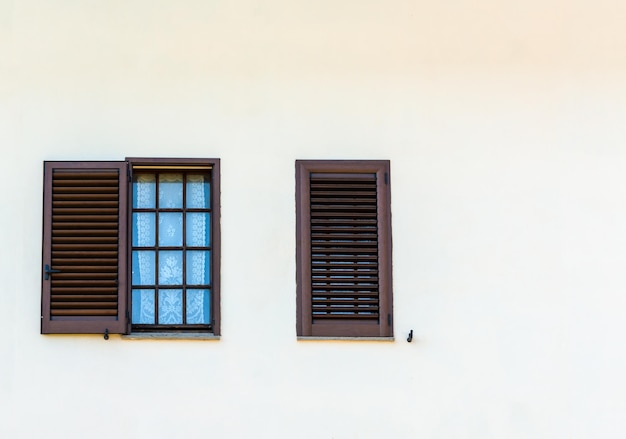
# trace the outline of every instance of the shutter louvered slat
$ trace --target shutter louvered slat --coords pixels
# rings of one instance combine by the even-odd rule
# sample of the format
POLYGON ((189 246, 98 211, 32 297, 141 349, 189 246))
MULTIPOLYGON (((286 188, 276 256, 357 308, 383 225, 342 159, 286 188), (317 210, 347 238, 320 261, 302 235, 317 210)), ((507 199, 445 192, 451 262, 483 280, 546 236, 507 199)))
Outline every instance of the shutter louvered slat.
POLYGON ((311 259, 311 285, 312 317, 313 321, 330 319, 335 320, 379 320, 378 251, 376 179, 334 179, 323 176, 311 175, 310 185, 311 259))
POLYGON ((311 206, 311 219, 323 219, 340 220, 344 219, 350 222, 361 219, 369 219, 376 218, 376 210, 374 213, 358 212, 332 212, 332 209, 328 209, 316 211, 313 211, 313 206, 311 206))
POLYGON ((95 265, 91 266, 87 265, 77 266, 65 266, 56 264, 54 269, 58 269, 61 272, 55 276, 64 275, 62 276, 67 276, 70 274, 80 275, 81 272, 86 272, 94 274, 101 273, 111 273, 116 276, 117 271, 117 267, 114 265, 105 265, 97 266, 95 265))
POLYGON ((347 263, 345 264, 352 263, 358 264, 361 263, 365 264, 367 262, 377 261, 377 256, 370 256, 358 255, 348 256, 344 255, 334 256, 326 256, 322 258, 316 258, 312 254, 312 269, 319 268, 323 266, 332 267, 334 266, 338 268, 343 266, 339 264, 347 263))
POLYGON ((91 287, 87 289, 83 286, 75 287, 77 286, 71 287, 57 286, 55 289, 55 295, 68 295, 72 294, 79 295, 83 294, 88 295, 97 294, 103 294, 112 295, 117 293, 117 287, 91 287))
POLYGON ((61 265, 66 266, 66 271, 88 271, 83 268, 85 267, 90 266, 96 266, 101 265, 105 267, 110 267, 117 268, 115 261, 90 258, 52 258, 52 263, 55 268, 61 265))
POLYGON ((92 178, 93 176, 89 174, 75 174, 63 176, 59 175, 55 180, 55 186, 54 190, 55 192, 64 187, 80 188, 85 180, 89 178, 92 187, 104 188, 105 187, 113 188, 113 191, 116 192, 117 184, 117 174, 112 173, 105 176, 101 174, 103 178, 101 179, 92 178))
POLYGON ((346 226, 352 227, 351 231, 357 231, 359 227, 362 228, 369 228, 370 231, 375 228, 377 224, 377 220, 364 219, 356 220, 353 218, 337 220, 319 219, 315 218, 310 220, 312 226, 311 231, 315 231, 324 230, 330 233, 330 232, 339 233, 346 230, 346 226))
POLYGON ((57 301, 66 301, 70 302, 75 301, 90 302, 94 302, 115 301, 116 297, 113 295, 97 295, 93 294, 89 295, 79 294, 69 294, 65 295, 57 295, 56 298, 57 301))
POLYGON ((118 315, 117 307, 110 309, 102 309, 104 308, 96 309, 66 309, 54 310, 55 317, 78 317, 82 318, 105 317, 114 317, 118 315))
POLYGON ((90 249, 92 250, 76 251, 52 251, 52 258, 58 261, 62 261, 67 259, 80 258, 91 258, 99 260, 101 259, 108 260, 115 263, 118 253, 117 251, 102 251, 96 250, 90 249))
MULTIPOLYGON (((113 223, 109 222, 97 222, 99 223, 91 222, 53 222, 52 227, 57 230, 68 229, 74 230, 78 228, 99 229, 106 229, 108 228, 117 231, 117 225, 113 223)), ((93 235, 99 232, 92 230, 91 234, 93 235)))
POLYGON ((117 205, 118 203, 116 199, 110 200, 94 200, 88 201, 70 200, 66 200, 56 199, 55 204, 57 210, 65 209, 86 208, 92 208, 97 207, 103 209, 111 208, 112 209, 117 209, 117 205))
POLYGON ((371 229, 361 229, 361 232, 357 233, 348 233, 348 230, 343 229, 339 232, 335 233, 320 233, 312 232, 312 241, 336 239, 334 240, 358 240, 356 239, 368 240, 377 239, 377 235, 369 232, 371 232, 371 229))
MULTIPOLYGON (((62 193, 64 194, 57 193, 52 196, 53 202, 61 202, 58 207, 66 206, 66 203, 73 203, 78 206, 84 199, 84 194, 78 193, 62 193)), ((90 199, 90 204, 94 204, 103 203, 109 204, 115 202, 117 202, 118 198, 117 194, 103 193, 105 194, 99 193, 101 194, 91 194, 90 199)))
POLYGON ((68 239, 67 243, 75 240, 85 239, 86 241, 93 238, 96 239, 112 238, 117 240, 118 230, 114 229, 86 229, 78 230, 69 228, 71 229, 57 229, 53 235, 52 240, 58 242, 68 239))
POLYGON ((74 318, 78 317, 91 319, 94 318, 102 318, 103 316, 107 318, 114 317, 117 313, 117 304, 114 302, 109 303, 105 302, 101 303, 94 303, 92 308, 87 307, 85 301, 78 304, 70 303, 65 303, 63 309, 57 310, 57 317, 66 317, 74 318))
MULTIPOLYGON (((52 240, 56 245, 56 251, 71 250, 94 249, 109 250, 116 250, 118 246, 117 237, 113 235, 107 236, 76 236, 76 234, 69 234, 66 236, 55 236, 52 240)), ((94 229, 89 229, 89 232, 94 233, 94 229)))
POLYGON ((90 242, 86 241, 78 242, 75 241, 59 240, 54 241, 55 245, 55 251, 62 253, 81 251, 91 251, 104 252, 108 251, 117 253, 117 242, 104 242, 100 241, 96 240, 90 242))
POLYGON ((347 273, 354 274, 356 278, 361 281, 365 281, 373 283, 378 281, 378 276, 372 276, 368 273, 357 272, 357 273, 346 271, 345 274, 336 273, 332 276, 328 276, 326 272, 324 276, 313 273, 312 278, 313 282, 329 282, 343 284, 352 283, 354 278, 353 276, 346 276, 347 273))

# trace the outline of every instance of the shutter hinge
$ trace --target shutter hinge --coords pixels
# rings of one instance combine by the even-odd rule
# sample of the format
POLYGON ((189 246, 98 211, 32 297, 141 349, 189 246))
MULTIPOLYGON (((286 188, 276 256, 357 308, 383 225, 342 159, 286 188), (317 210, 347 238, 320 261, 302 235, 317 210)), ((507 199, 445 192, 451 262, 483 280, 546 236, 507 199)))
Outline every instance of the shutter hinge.
POLYGON ((391 315, 392 314, 388 313, 387 318, 387 322, 388 326, 391 326, 391 315))
POLYGON ((127 167, 127 172, 128 182, 131 182, 132 181, 131 168, 128 164, 127 167))
POLYGON ((386 171, 384 174, 384 180, 385 184, 388 184, 389 183, 388 179, 389 180, 388 174, 386 171))

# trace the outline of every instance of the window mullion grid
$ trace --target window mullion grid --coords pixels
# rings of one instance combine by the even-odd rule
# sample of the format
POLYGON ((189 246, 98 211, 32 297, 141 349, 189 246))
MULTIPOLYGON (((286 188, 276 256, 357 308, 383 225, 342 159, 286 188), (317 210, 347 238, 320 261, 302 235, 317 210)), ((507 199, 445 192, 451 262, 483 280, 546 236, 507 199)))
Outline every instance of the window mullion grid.
MULTIPOLYGON (((181 208, 165 208, 160 205, 160 195, 159 173, 155 173, 157 178, 155 193, 156 197, 155 208, 135 208, 133 212, 155 212, 155 242, 154 247, 131 247, 131 250, 154 250, 155 256, 155 283, 153 287, 155 292, 154 311, 154 327, 183 328, 187 326, 187 292, 188 288, 187 281, 187 255, 188 251, 187 232, 188 228, 187 221, 187 212, 204 212, 209 213, 209 223, 210 243, 212 242, 213 229, 212 225, 212 208, 213 199, 211 195, 209 207, 199 208, 187 208, 187 192, 188 172, 184 171, 183 176, 181 208), (159 298, 161 290, 179 287, 182 292, 182 323, 175 325, 162 325, 159 321, 159 298), (181 251, 182 257, 182 285, 162 285, 159 272, 160 251, 181 251), (159 224, 160 215, 168 212, 181 212, 182 218, 182 246, 161 246, 159 242, 160 229, 159 224)), ((213 268, 211 251, 212 247, 209 243, 209 246, 193 247, 194 250, 208 251, 209 262, 208 266, 210 279, 213 279, 213 268)), ((199 284, 194 286, 208 289, 210 297, 212 297, 212 282, 205 284, 199 284)), ((152 286, 138 284, 137 289, 148 289, 152 286)), ((210 316, 208 325, 213 324, 210 316)), ((210 185, 211 183, 211 174, 208 174, 210 185)), ((138 326, 143 327, 140 323, 138 326)))

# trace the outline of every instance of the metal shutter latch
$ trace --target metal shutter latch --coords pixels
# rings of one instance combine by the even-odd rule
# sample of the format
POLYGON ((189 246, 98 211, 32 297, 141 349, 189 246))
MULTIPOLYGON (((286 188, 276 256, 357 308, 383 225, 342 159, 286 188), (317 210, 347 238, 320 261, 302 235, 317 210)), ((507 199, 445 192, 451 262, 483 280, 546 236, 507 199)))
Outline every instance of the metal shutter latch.
POLYGON ((53 273, 60 273, 61 271, 62 270, 51 269, 49 265, 47 263, 44 267, 44 278, 45 280, 49 280, 50 274, 53 273))

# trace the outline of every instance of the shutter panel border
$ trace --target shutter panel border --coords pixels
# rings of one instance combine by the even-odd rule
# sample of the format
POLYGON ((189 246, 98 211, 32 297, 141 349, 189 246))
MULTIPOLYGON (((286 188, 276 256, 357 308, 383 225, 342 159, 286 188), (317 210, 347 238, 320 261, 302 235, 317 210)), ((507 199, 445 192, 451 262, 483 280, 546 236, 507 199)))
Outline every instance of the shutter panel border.
MULTIPOLYGON (((128 328, 127 321, 127 220, 128 195, 127 166, 125 161, 99 162, 44 161, 43 237, 42 254, 42 299, 41 334, 83 333, 116 334, 126 333, 128 328), (55 273, 50 274, 46 280, 44 266, 48 266, 50 270, 56 269, 52 262, 53 202, 53 173, 58 170, 76 174, 85 179, 97 180, 97 174, 110 170, 118 173, 117 230, 117 250, 113 249, 113 253, 117 252, 117 308, 109 311, 110 316, 100 315, 88 315, 60 316, 52 316, 52 296, 51 285, 55 273), (88 175, 93 172, 94 179, 88 175)), ((69 229, 72 235, 65 246, 72 249, 72 240, 80 241, 86 235, 84 228, 69 229)), ((93 299, 102 299, 101 295, 87 292, 84 296, 89 296, 93 299)), ((94 314, 105 314, 94 305, 94 314)), ((107 217, 105 212, 100 219, 111 221, 111 217, 107 217)), ((75 253, 79 260, 83 253, 75 253)), ((70 209, 70 214, 76 214, 75 210, 70 209)), ((99 273, 94 278, 102 277, 99 273)), ((72 315, 72 311, 65 311, 72 315)))

